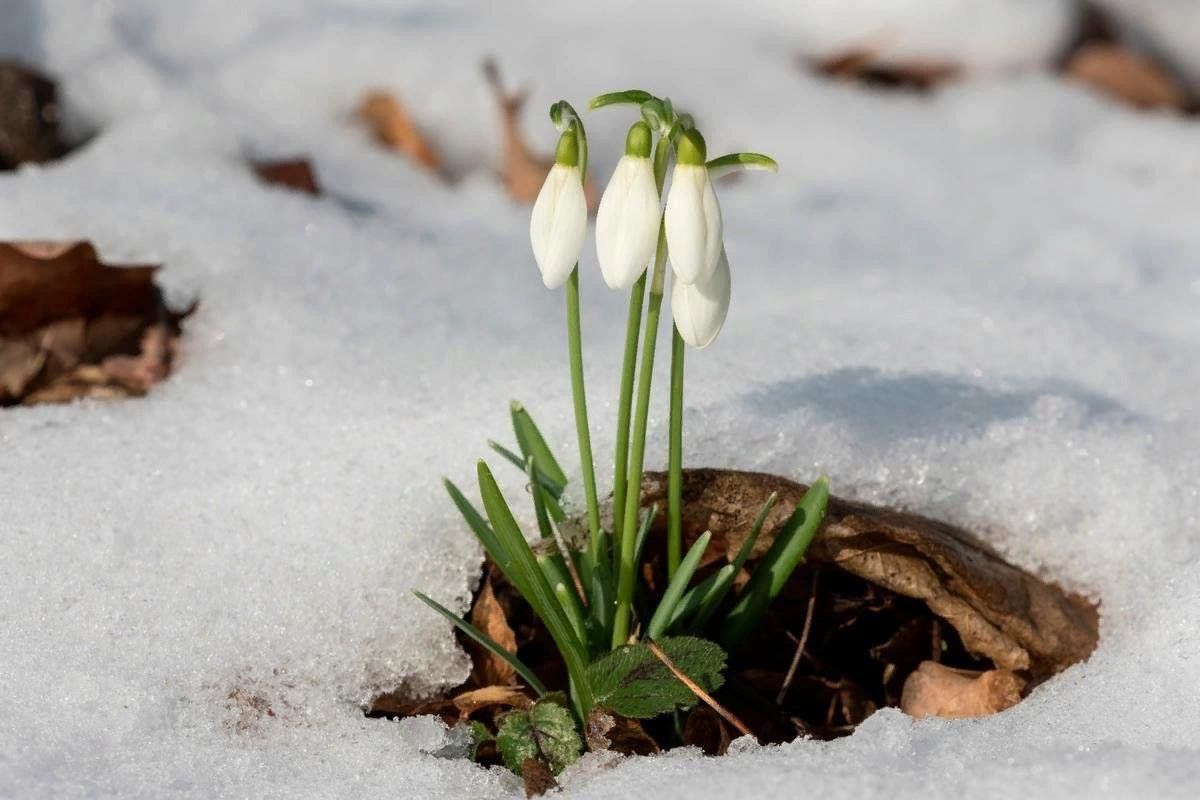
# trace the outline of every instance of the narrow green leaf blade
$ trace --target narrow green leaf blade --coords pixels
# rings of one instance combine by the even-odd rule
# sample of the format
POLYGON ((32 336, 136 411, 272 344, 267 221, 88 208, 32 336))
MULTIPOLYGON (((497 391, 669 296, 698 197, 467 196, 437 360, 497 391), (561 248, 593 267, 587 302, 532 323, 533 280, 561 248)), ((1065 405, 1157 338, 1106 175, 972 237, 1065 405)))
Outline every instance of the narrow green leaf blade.
POLYGON ((702 631, 731 590, 737 575, 744 565, 761 533, 766 520, 778 499, 778 492, 772 492, 759 511, 752 525, 750 533, 743 542, 731 565, 732 569, 722 577, 707 595, 700 601, 701 605, 690 628, 695 631, 702 631))
POLYGON ((565 474, 529 413, 519 402, 513 401, 511 405, 511 413, 514 430, 522 454, 526 457, 532 456, 538 470, 557 487, 556 498, 568 482, 565 474))
POLYGON ((494 531, 511 559, 512 569, 517 578, 514 583, 546 626, 565 661, 570 676, 576 683, 577 696, 585 714, 589 712, 592 705, 592 694, 586 682, 587 648, 576 633, 539 566, 490 470, 485 462, 480 461, 477 466, 479 484, 484 507, 494 531))
POLYGON ((447 619, 466 635, 492 653, 509 663, 514 669, 539 696, 546 694, 547 689, 531 670, 519 659, 481 631, 420 591, 414 591, 414 595, 447 619))
POLYGON ((768 551, 759 562, 753 574, 722 625, 720 640, 725 647, 732 649, 739 645, 756 625, 770 603, 782 590, 791 574, 800 562, 817 531, 823 518, 828 500, 828 480, 822 476, 809 489, 768 551))
POLYGON ((611 105, 624 104, 632 104, 639 105, 655 97, 651 93, 638 89, 626 90, 602 94, 592 99, 588 105, 590 110, 594 110, 611 105))
MULTIPOLYGON (((522 471, 526 471, 524 458, 503 445, 493 440, 489 440, 487 444, 494 451, 522 471)), ((534 474, 530 476, 535 485, 542 487, 555 499, 559 498, 563 490, 562 486, 558 485, 538 469, 535 464, 534 474)))
POLYGON ((635 551, 634 564, 640 564, 645 543, 646 543, 651 524, 657 513, 658 508, 656 504, 652 504, 650 508, 644 513, 636 535, 635 544, 635 551))
POLYGON ((673 579, 669 583, 647 628, 647 637, 656 641, 665 631, 676 607, 680 601, 711 539, 711 532, 706 531, 696 541, 682 560, 673 579))
POLYGON ((723 584, 727 581, 731 584, 736 572, 732 564, 727 564, 700 583, 688 590, 676 605, 667 624, 666 631, 674 630, 675 626, 693 617, 710 603, 713 595, 722 589, 723 584))
POLYGON ((447 492, 473 532, 489 554, 503 569, 503 563, 507 560, 499 539, 486 520, 462 493, 453 482, 448 479, 442 479, 447 492))

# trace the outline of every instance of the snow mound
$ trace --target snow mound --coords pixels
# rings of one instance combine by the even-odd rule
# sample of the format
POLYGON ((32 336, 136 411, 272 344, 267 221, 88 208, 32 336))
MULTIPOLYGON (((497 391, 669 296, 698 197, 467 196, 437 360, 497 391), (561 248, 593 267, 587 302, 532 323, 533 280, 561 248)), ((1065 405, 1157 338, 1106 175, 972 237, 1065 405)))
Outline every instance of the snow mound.
MULTIPOLYGON (((60 75, 72 124, 99 134, 66 161, 0 176, 0 237, 92 238, 107 260, 160 261, 171 294, 199 299, 175 374, 143 400, 0 410, 0 797, 520 797, 514 777, 450 757, 455 743, 435 720, 367 721, 359 704, 383 688, 424 692, 461 680, 468 666, 446 625, 409 595, 417 587, 462 610, 481 555, 441 492, 441 474, 466 483, 487 438, 506 436, 508 399, 523 399, 565 456, 573 441, 559 296, 542 288, 527 247, 527 209, 513 205, 490 174, 499 134, 478 61, 494 52, 513 83, 532 77, 528 132, 547 149, 554 137, 539 108, 614 88, 645 84, 696 110, 713 152, 751 146, 776 156, 784 170, 720 186, 733 273, 733 307, 721 339, 689 362, 686 462, 768 470, 804 480, 824 470, 839 493, 927 512, 975 528, 1015 561, 1103 600, 1101 643, 1093 658, 1048 682, 1014 710, 984 720, 916 722, 885 710, 844 741, 743 748, 724 761, 682 751, 570 775, 567 796, 812 797, 1194 796, 1200 788, 1200 457, 1200 300, 1197 127, 1186 121, 1133 115, 1044 76, 963 84, 928 98, 874 95, 812 79, 791 60, 819 6, 716 3, 683 15, 647 4, 392 4, 377 0, 7 1, 1 45, 60 75), (375 147, 348 115, 363 90, 378 84, 398 92, 443 147, 460 181, 447 187, 375 147), (256 183, 244 157, 308 153, 328 194, 313 199, 256 183)), ((625 301, 604 288, 590 250, 582 268, 595 451, 609 453, 625 301)), ((987 1, 998 32, 986 58, 1008 58, 1011 31, 1053 29, 1066 4, 987 1)), ((611 109, 589 117, 594 167, 603 180, 615 164, 627 118, 611 109)), ((656 398, 650 468, 665 460, 665 397, 656 398)), ((520 476, 501 472, 511 497, 523 491, 520 476)))

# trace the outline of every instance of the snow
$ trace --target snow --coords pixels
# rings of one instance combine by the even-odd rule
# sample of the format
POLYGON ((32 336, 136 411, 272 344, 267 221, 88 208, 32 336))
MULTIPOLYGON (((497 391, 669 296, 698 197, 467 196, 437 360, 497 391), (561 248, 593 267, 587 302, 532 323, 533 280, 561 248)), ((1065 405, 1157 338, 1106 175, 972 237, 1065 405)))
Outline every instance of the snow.
MULTIPOLYGON (((515 778, 450 757, 455 742, 434 720, 365 720, 358 705, 382 688, 432 689, 461 680, 468 666, 445 624, 409 595, 417 587, 462 610, 480 554, 439 488, 443 473, 466 484, 488 437, 507 438, 507 400, 522 398, 567 459, 573 438, 558 294, 542 289, 527 246, 528 209, 511 203, 493 176, 499 129, 478 61, 494 52, 510 82, 532 86, 526 130, 545 149, 554 137, 541 112, 555 99, 644 84, 695 110, 713 152, 748 147, 774 154, 784 170, 719 186, 734 281, 730 319, 716 344, 689 360, 687 462, 769 470, 806 480, 825 470, 838 493, 924 511, 976 528, 1013 560, 1102 600, 1102 639, 1095 656, 1042 686, 1014 710, 979 721, 918 721, 884 710, 844 741, 752 747, 718 761, 682 751, 602 769, 583 763, 567 777, 567 796, 755 797, 1193 797, 1200 788, 1200 409, 1200 227, 1196 226, 1200 128, 1185 118, 1134 114, 1040 73, 985 75, 925 98, 820 82, 793 66, 820 6, 838 26, 831 4, 729 3, 682 11, 624 0, 592 7, 514 1, 494 10, 464 2, 401 6, 379 0, 7 1, 0 46, 60 75, 72 129, 96 134, 87 147, 58 164, 0 176, 0 238, 92 238, 108 260, 161 260, 172 297, 200 297, 175 375, 143 400, 0 411, 0 797, 520 797, 515 778), (375 147, 349 115, 362 90, 378 84, 398 92, 444 149, 456 182, 448 188, 375 147), (244 167, 244 156, 310 154, 328 195, 316 199, 257 184, 244 167)), ((955 40, 971 5, 996 23, 996 37, 969 40, 994 67, 1042 61, 1066 12, 1064 3, 946 1, 930 39, 955 40), (1042 31, 1024 55, 1013 31, 1042 31)), ((609 453, 624 298, 604 289, 590 249, 583 264, 584 317, 596 453, 609 453)), ((615 165, 628 117, 610 109, 589 116, 593 163, 602 180, 615 165)), ((651 463, 664 460, 664 397, 656 397, 651 463)), ((511 497, 522 491, 519 476, 501 471, 511 497)))

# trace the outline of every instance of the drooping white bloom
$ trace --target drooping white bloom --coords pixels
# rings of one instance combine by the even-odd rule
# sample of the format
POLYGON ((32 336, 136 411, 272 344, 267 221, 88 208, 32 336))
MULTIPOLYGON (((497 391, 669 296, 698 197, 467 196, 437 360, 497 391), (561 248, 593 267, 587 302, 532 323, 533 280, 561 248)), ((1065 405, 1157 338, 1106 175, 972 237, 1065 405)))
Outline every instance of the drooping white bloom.
POLYGON ((672 286, 671 301, 673 319, 682 339, 689 345, 696 348, 704 348, 712 342, 720 331, 726 318, 729 306, 731 289, 731 278, 729 265, 725 250, 721 247, 716 268, 711 276, 705 281, 688 284, 679 279, 677 270, 672 286))
POLYGON ((560 139, 556 162, 551 168, 534 204, 530 224, 530 238, 536 262, 547 288, 559 288, 565 284, 579 259, 587 229, 587 207, 578 160, 574 132, 567 131, 560 139))
POLYGON ((715 272, 722 245, 722 220, 720 207, 705 164, 704 141, 696 131, 690 130, 680 137, 678 148, 678 160, 674 169, 665 209, 666 237, 672 262, 677 278, 687 284, 706 282, 715 272))
POLYGON ((625 289, 631 287, 644 272, 655 251, 660 217, 659 196, 654 177, 652 164, 650 158, 626 154, 620 159, 600 202, 596 220, 596 244, 598 259, 605 282, 611 289, 625 289))

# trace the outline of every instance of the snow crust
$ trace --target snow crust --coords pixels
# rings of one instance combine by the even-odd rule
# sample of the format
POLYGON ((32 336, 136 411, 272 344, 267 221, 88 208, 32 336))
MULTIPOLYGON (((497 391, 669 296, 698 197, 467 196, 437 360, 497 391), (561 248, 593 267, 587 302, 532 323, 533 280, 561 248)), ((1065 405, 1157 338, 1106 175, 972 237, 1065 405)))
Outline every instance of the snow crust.
MULTIPOLYGON (((107 260, 160 260, 173 297, 200 297, 175 375, 142 401, 0 410, 0 797, 520 797, 514 777, 450 757, 455 741, 435 720, 367 721, 358 705, 380 689, 427 691, 463 678, 468 665, 445 624, 409 595, 417 587, 462 610, 480 555, 440 490, 443 473, 467 485, 487 437, 507 438, 507 400, 523 399, 565 456, 573 442, 559 294, 543 290, 527 246, 528 209, 509 202, 493 175, 499 128, 477 64, 492 52, 512 83, 530 82, 530 139, 549 150, 554 136, 542 113, 552 100, 641 84, 695 110, 713 153, 748 147, 775 155, 783 171, 719 186, 733 276, 733 308, 719 341, 689 360, 686 462, 768 470, 806 480, 824 470, 838 493, 918 510, 974 527, 1013 560, 1102 600, 1102 641, 1093 658, 1048 682, 1010 712, 978 721, 916 721, 884 710, 844 741, 741 748, 721 761, 682 751, 602 769, 584 762, 566 778, 567 797, 762 797, 1195 797, 1200 786, 1200 264, 1200 129, 1190 120, 1133 114, 1039 73, 979 79, 923 98, 818 82, 793 66, 815 19, 840 26, 837 5, 915 14, 916 3, 711 3, 679 10, 626 0, 589 7, 529 2, 397 4, 380 0, 6 1, 0 46, 60 75, 71 127, 96 134, 85 148, 58 164, 0 176, 0 237, 93 238, 107 260), (449 188, 377 148, 349 116, 362 90, 379 84, 397 91, 443 148, 457 181, 449 188), (310 154, 328 195, 318 200, 258 184, 243 166, 245 156, 310 154)), ((595 451, 609 453, 625 300, 604 288, 590 247, 582 269, 595 451)), ((938 2, 951 41, 957 14, 995 15, 997 35, 979 46, 995 64, 1041 59, 1003 31, 1054 28, 1066 3, 938 2)), ((603 181, 619 156, 628 117, 611 110, 588 117, 594 166, 603 181)), ((651 453, 664 461, 665 403, 656 402, 651 453)), ((513 499, 523 482, 501 469, 513 499)))

